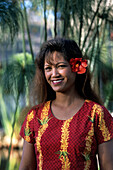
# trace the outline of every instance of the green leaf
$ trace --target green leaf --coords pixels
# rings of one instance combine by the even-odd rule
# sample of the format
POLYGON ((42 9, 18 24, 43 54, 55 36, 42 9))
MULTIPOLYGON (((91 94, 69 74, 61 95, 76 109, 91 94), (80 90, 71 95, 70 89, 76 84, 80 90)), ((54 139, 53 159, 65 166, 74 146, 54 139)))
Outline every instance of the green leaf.
POLYGON ((82 154, 84 157, 86 161, 90 160, 90 155, 88 154, 82 154))
POLYGON ((66 155, 67 157, 69 153, 66 151, 58 151, 54 153, 59 154, 60 154, 59 157, 60 160, 61 156, 63 156, 65 163, 66 161, 66 155))
POLYGON ((38 117, 38 120, 41 125, 47 124, 48 122, 51 118, 49 118, 50 114, 48 117, 43 119, 44 120, 40 120, 38 117))
POLYGON ((94 116, 93 118, 89 116, 88 116, 91 122, 94 123, 94 116))

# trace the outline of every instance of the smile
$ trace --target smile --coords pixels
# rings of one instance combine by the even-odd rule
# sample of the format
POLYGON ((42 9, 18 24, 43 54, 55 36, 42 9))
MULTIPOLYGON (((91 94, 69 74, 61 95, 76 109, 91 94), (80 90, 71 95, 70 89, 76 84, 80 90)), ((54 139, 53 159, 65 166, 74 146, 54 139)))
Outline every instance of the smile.
POLYGON ((52 80, 52 82, 54 85, 59 84, 63 81, 63 79, 61 80, 52 80))

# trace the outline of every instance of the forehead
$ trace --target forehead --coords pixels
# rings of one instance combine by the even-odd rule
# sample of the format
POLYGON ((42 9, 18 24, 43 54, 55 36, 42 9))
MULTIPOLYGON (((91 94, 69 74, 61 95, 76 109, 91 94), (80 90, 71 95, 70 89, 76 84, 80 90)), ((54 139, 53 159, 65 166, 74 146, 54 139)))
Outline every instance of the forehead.
POLYGON ((45 62, 43 63, 54 64, 60 62, 67 62, 67 60, 65 60, 64 55, 62 53, 55 51, 51 53, 49 52, 45 57, 45 62))

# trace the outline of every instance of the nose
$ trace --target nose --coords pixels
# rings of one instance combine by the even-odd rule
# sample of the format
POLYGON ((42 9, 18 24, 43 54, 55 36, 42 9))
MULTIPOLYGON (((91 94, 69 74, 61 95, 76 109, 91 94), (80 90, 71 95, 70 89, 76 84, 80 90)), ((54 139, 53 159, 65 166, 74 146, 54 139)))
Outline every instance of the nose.
POLYGON ((59 75, 57 68, 54 67, 52 70, 52 77, 55 77, 59 75))

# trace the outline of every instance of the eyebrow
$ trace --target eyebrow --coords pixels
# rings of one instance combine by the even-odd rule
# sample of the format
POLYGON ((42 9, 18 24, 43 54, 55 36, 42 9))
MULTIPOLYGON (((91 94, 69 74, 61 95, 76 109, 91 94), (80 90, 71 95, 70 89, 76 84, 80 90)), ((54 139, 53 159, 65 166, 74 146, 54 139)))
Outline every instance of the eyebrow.
POLYGON ((45 64, 45 66, 53 65, 66 64, 68 63, 64 62, 59 62, 56 64, 45 64))

